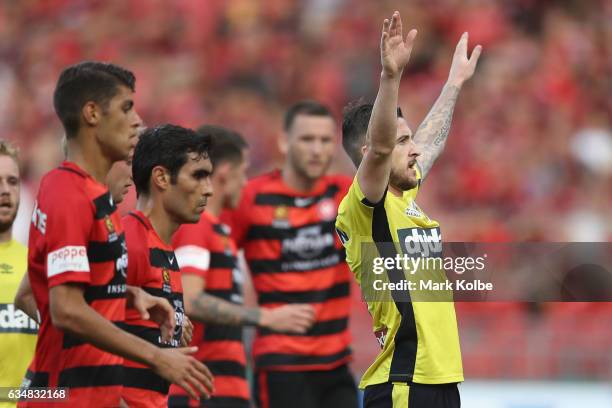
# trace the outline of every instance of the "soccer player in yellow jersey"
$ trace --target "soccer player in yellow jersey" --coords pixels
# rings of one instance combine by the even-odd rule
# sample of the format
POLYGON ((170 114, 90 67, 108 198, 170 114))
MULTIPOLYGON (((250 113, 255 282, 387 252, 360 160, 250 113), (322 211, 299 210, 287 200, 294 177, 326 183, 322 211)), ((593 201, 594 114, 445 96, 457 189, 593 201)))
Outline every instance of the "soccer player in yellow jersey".
MULTIPOLYGON (((0 140, 0 387, 19 387, 26 371, 28 365, 32 359, 36 343, 37 329, 37 323, 30 318, 13 304, 13 299, 17 291, 19 284, 27 269, 27 248, 12 238, 12 226, 16 216, 19 204, 20 182, 20 176, 16 149, 7 142, 0 140)), ((14 407, 15 403, 0 400, 0 407, 14 407)))
MULTIPOLYGON (((449 132, 453 110, 462 84, 472 76, 481 51, 480 45, 467 57, 467 33, 463 34, 457 45, 447 82, 438 99, 414 136, 398 107, 398 91, 403 70, 409 60, 416 33, 413 29, 404 38, 400 14, 396 11, 390 20, 384 20, 380 46, 382 69, 379 91, 374 105, 353 106, 345 112, 343 127, 343 147, 359 169, 349 190, 340 205, 336 223, 337 231, 346 249, 347 261, 358 282, 372 278, 366 268, 362 273, 362 243, 370 243, 381 258, 402 254, 415 257, 441 253, 441 236, 439 224, 428 217, 414 202, 421 183, 442 150, 449 132)), ((364 407, 369 408, 405 407, 414 408, 452 408, 461 406, 457 383, 464 381, 456 317, 453 301, 437 302, 415 301, 414 292, 405 291, 402 299, 393 295, 389 302, 367 299, 369 311, 373 319, 373 329, 383 349, 361 379, 360 388, 364 388, 364 407)), ((406 276, 404 269, 386 270, 390 281, 406 276)))

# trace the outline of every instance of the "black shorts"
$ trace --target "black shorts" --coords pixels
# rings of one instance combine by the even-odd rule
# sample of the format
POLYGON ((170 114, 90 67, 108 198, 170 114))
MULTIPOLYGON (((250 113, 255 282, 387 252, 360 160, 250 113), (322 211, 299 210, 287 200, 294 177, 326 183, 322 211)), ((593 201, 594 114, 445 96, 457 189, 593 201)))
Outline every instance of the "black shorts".
POLYGON ((439 384, 430 385, 428 384, 386 383, 369 386, 365 388, 363 402, 363 408, 460 408, 461 403, 458 388, 456 383, 450 384, 439 384))
POLYGON ((260 371, 256 373, 255 389, 254 394, 259 408, 353 408, 358 407, 357 396, 357 391, 354 379, 347 366, 344 365, 335 369, 327 371, 282 372, 278 371, 260 371))

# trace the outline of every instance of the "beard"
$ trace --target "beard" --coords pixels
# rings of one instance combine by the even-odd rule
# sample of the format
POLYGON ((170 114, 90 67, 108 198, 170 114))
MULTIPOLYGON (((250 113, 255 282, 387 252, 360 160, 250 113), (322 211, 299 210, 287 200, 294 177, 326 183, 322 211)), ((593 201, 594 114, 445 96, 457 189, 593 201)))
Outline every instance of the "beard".
POLYGON ((297 174, 302 177, 309 181, 314 182, 326 174, 331 164, 331 160, 326 163, 322 166, 320 170, 309 169, 306 163, 303 162, 298 158, 294 156, 290 156, 290 161, 291 165, 297 174))
POLYGON ((16 217, 16 212, 13 216, 6 220, 0 219, 0 233, 4 233, 10 230, 11 229, 13 224, 16 217))
POLYGON ((416 187, 418 183, 416 179, 409 176, 404 173, 397 173, 392 170, 390 176, 389 180, 389 184, 402 191, 407 191, 412 189, 416 187))

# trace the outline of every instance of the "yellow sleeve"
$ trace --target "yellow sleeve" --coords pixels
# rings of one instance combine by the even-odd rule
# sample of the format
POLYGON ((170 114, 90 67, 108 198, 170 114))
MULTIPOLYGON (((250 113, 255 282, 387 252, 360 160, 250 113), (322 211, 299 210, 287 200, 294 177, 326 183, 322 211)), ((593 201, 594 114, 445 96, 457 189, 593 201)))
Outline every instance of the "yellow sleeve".
POLYGON ((339 207, 336 222, 336 228, 341 240, 346 248, 346 242, 350 240, 352 236, 371 236, 371 226, 374 209, 376 205, 383 205, 385 196, 381 200, 379 203, 371 203, 365 197, 358 183, 357 177, 355 177, 346 195, 343 199, 339 207))

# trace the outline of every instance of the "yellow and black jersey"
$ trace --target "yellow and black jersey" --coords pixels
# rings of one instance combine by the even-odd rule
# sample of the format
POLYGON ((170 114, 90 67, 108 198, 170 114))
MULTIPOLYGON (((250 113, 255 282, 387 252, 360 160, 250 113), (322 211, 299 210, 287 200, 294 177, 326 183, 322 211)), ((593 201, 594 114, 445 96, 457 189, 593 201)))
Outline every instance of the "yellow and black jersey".
MULTIPOLYGON (((382 349, 376 359, 363 376, 360 387, 388 382, 412 382, 422 384, 437 384, 454 383, 464 381, 456 316, 452 296, 446 302, 414 301, 406 291, 407 301, 373 301, 366 298, 368 308, 373 320, 373 329, 382 349)), ((387 191, 379 203, 370 203, 365 197, 355 176, 349 191, 340 204, 336 224, 337 231, 346 249, 346 259, 359 285, 367 277, 362 275, 362 244, 370 243, 381 256, 392 256, 385 248, 392 247, 409 256, 421 256, 424 250, 441 254, 441 234, 438 222, 432 220, 416 205, 415 200, 419 187, 404 192, 402 198, 387 191)), ((420 173, 417 168, 417 176, 420 184, 420 173)))
MULTIPOLYGON (((23 312, 15 307, 13 301, 21 281, 26 271, 27 265, 27 248, 16 241, 12 240, 5 243, 0 243, 0 351, 0 387, 19 387, 24 377, 27 368, 33 357, 37 339, 38 325, 23 312)), ((14 407, 16 403, 0 402, 0 407, 14 407)))

